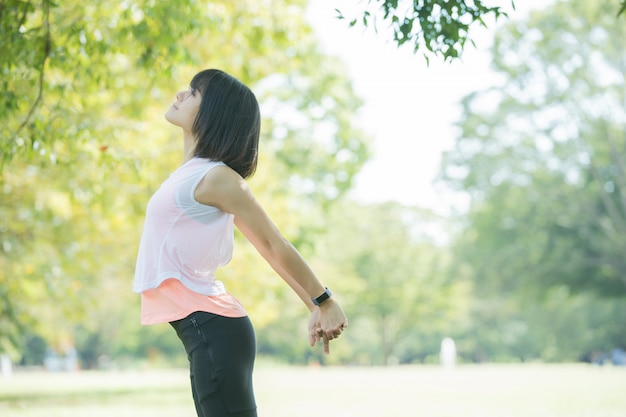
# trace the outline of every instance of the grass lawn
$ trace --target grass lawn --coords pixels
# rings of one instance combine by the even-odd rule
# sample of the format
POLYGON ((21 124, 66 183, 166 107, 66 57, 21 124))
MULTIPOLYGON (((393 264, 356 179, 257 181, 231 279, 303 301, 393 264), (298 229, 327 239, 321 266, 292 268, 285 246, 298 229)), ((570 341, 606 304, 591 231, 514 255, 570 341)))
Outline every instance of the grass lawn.
MULTIPOLYGON (((602 367, 587 365, 463 365, 454 370, 445 370, 435 366, 404 366, 385 368, 348 367, 308 368, 278 366, 260 362, 256 368, 255 385, 260 417, 375 417, 626 417, 626 368, 602 367)), ((71 374, 34 372, 16 372, 11 379, 0 379, 0 417, 191 417, 195 415, 188 384, 187 369, 108 372, 79 372, 71 374)))

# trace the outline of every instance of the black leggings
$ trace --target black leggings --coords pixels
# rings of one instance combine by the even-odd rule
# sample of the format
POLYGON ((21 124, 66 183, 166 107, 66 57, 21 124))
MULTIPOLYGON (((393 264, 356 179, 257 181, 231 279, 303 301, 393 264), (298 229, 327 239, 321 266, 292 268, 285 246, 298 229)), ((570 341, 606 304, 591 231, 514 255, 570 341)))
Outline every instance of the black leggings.
POLYGON ((198 417, 257 417, 252 381, 252 374, 256 350, 254 330, 248 317, 238 318, 229 318, 206 312, 194 312, 187 317, 170 323, 183 343, 189 359, 192 393, 198 417))

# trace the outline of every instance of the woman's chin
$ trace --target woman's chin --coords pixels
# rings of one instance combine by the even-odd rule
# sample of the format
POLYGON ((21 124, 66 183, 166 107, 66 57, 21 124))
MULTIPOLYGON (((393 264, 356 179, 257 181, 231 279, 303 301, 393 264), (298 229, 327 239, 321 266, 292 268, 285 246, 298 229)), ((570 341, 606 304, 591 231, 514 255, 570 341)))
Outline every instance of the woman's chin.
POLYGON ((176 121, 175 117, 172 116, 171 111, 172 110, 168 110, 164 115, 164 118, 170 123, 176 126, 180 126, 179 125, 176 121))

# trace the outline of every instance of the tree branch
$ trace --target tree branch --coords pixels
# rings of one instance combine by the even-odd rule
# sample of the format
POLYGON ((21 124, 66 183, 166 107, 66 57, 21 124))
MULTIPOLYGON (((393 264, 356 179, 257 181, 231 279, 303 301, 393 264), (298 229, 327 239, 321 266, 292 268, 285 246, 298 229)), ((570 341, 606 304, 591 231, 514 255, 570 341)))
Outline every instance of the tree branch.
POLYGON ((32 118, 38 106, 43 98, 43 91, 45 76, 45 64, 49 57, 51 48, 50 19, 50 0, 44 0, 43 4, 44 6, 44 24, 43 26, 45 31, 44 40, 44 51, 39 70, 38 87, 37 96, 25 118, 23 121, 13 134, 11 138, 11 142, 15 141, 21 130, 25 128, 32 118))

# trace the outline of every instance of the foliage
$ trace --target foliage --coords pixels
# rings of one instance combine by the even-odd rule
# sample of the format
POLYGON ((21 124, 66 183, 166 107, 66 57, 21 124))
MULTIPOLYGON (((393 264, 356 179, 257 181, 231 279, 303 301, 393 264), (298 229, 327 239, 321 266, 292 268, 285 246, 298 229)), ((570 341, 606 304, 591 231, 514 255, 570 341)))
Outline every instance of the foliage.
POLYGON ((555 6, 544 12, 534 14, 530 21, 511 24, 497 38, 494 47, 494 65, 503 82, 490 90, 468 96, 463 102, 465 115, 460 124, 462 131, 455 149, 446 155, 444 175, 448 183, 469 192, 473 199, 470 216, 472 230, 468 229, 466 248, 485 263, 476 263, 481 279, 491 279, 489 285, 508 288, 526 285, 539 288, 565 284, 577 291, 592 291, 607 296, 623 296, 626 292, 626 266, 623 261, 626 208, 626 162, 623 151, 626 141, 622 127, 626 119, 626 97, 623 74, 624 56, 620 40, 625 36, 624 27, 607 12, 607 4, 597 5, 579 1, 555 6))
MULTIPOLYGON (((305 335, 306 309, 239 233, 233 263, 219 272, 221 280, 246 306, 257 329, 260 355, 273 355, 295 363, 387 363, 436 360, 441 337, 453 336, 464 360, 574 360, 584 353, 625 345, 623 318, 625 226, 624 123, 623 32, 609 6, 582 2, 560 3, 525 22, 513 22, 497 35, 493 62, 502 84, 466 98, 457 149, 447 154, 443 173, 448 184, 471 194, 473 201, 462 232, 451 249, 433 244, 422 232, 424 225, 440 221, 426 211, 389 204, 364 206, 342 200, 368 154, 367 141, 355 123, 359 102, 339 62, 321 54, 303 17, 304 1, 242 2, 185 2, 137 0, 100 3, 0 0, 0 148, 3 165, 0 177, 0 350, 19 356, 18 348, 25 348, 28 364, 39 363, 44 345, 58 350, 77 345, 87 367, 101 366, 105 357, 185 360, 174 334, 167 326, 138 326, 138 297, 129 290, 145 205, 151 194, 181 160, 179 132, 166 126, 161 116, 169 101, 200 67, 222 67, 252 86, 260 99, 264 116, 260 167, 250 184, 283 233, 305 254, 326 284, 335 289, 350 318, 350 330, 334 345, 331 358, 308 348, 305 335)), ((432 47, 461 51, 437 37, 432 47)))
POLYGON ((565 287, 555 287, 546 291, 542 300, 521 299, 513 294, 502 293, 498 296, 475 296, 472 301, 468 318, 462 327, 456 329, 453 335, 460 356, 467 362, 530 362, 534 361, 555 362, 564 362, 589 361, 594 357, 609 353, 613 348, 626 345, 623 321, 619 319, 626 314, 626 305, 621 299, 599 299, 592 294, 573 294, 565 287))
MULTIPOLYGON (((414 52, 422 51, 427 63, 431 56, 442 57, 444 61, 451 61, 460 58, 468 40, 474 46, 470 33, 471 28, 477 24, 484 27, 488 27, 486 21, 508 17, 508 12, 501 6, 491 6, 480 0, 467 1, 463 0, 414 0, 410 1, 388 0, 368 0, 362 13, 355 17, 346 17, 340 9, 336 9, 338 19, 348 19, 350 27, 360 25, 373 28, 377 33, 382 25, 384 31, 390 31, 392 41, 400 47, 406 44, 412 46, 414 52)), ((622 15, 626 9, 626 1, 621 0, 616 16, 622 15)), ((615 18, 614 7, 607 7, 607 16, 615 18)), ((510 0, 511 9, 515 9, 515 2, 510 0)))
MULTIPOLYGON (((361 15, 350 20, 349 25, 354 26, 359 23, 366 27, 372 27, 378 32, 380 16, 383 23, 387 23, 392 32, 392 39, 399 46, 406 44, 412 45, 414 52, 426 50, 423 56, 428 60, 430 55, 443 57, 444 61, 453 60, 460 57, 468 40, 473 43, 470 37, 470 28, 476 24, 487 27, 485 21, 488 16, 496 19, 508 16, 501 6, 487 6, 480 0, 471 1, 459 0, 415 0, 411 2, 394 0, 371 0, 367 2, 368 7, 377 6, 378 10, 368 8, 361 15)), ((337 10, 339 19, 346 19, 341 11, 337 10)), ((514 1, 510 3, 514 8, 514 1)))
POLYGON ((340 294, 345 294, 345 306, 351 321, 346 337, 353 345, 352 362, 370 363, 386 365, 399 361, 410 362, 416 361, 425 346, 416 344, 413 332, 429 335, 427 339, 439 345, 441 332, 445 332, 450 323, 463 317, 468 300, 467 283, 460 280, 449 280, 445 272, 450 261, 446 248, 436 246, 430 237, 424 234, 424 226, 439 221, 434 215, 426 211, 391 203, 363 206, 353 203, 345 203, 334 207, 329 217, 329 229, 333 232, 322 238, 318 252, 325 261, 339 268, 340 279, 336 283, 340 294))
MULTIPOLYGON (((401 360, 405 362, 418 361, 426 344, 439 346, 441 332, 445 332, 450 322, 463 316, 467 302, 467 284, 446 280, 446 249, 435 246, 421 231, 425 223, 436 219, 433 215, 423 211, 390 203, 378 205, 362 205, 340 199, 320 218, 315 218, 320 230, 310 250, 309 259, 315 271, 336 294, 350 320, 350 327, 340 341, 331 345, 331 356, 324 356, 320 348, 310 349, 306 343, 306 312, 297 298, 282 286, 269 290, 276 280, 263 269, 251 270, 256 282, 263 281, 257 290, 257 301, 252 308, 259 309, 251 315, 256 328, 260 355, 278 357, 291 363, 304 364, 316 363, 327 364, 353 363, 358 364, 386 364, 401 360), (277 304, 283 307, 273 315, 258 314, 269 311, 277 304), (416 346, 413 331, 422 333, 421 344, 416 346)), ((242 264, 250 264, 250 260, 238 260, 242 264)))
MULTIPOLYGON (((303 21, 303 0, 276 1, 271 5, 224 1, 210 3, 137 0, 95 3, 3 0, 0 4, 2 97, 0 104, 0 147, 4 163, 0 179, 0 350, 11 350, 20 345, 26 329, 44 337, 51 347, 58 350, 77 344, 93 365, 101 354, 144 355, 164 332, 157 327, 141 329, 138 323, 138 297, 129 290, 146 201, 179 162, 182 150, 178 130, 166 128, 161 115, 176 92, 202 67, 224 68, 259 92, 263 115, 262 162, 253 185, 260 200, 266 201, 288 236, 304 248, 317 230, 298 225, 301 215, 329 205, 349 188, 354 174, 367 157, 367 141, 352 120, 360 103, 335 61, 318 52, 310 27, 303 21), (283 110, 289 107, 293 118, 302 122, 281 128, 283 110), (291 152, 307 158, 289 160, 291 152), (313 186, 294 188, 304 182, 313 186)), ((262 259, 239 241, 236 250, 251 261, 234 265, 224 276, 259 315, 260 322, 276 320, 280 307, 266 303, 256 293, 267 295, 278 291, 281 281, 269 272, 259 278, 259 286, 250 284, 264 268, 262 259)), ((168 352, 168 342, 158 343, 162 352, 168 352)))
POLYGON ((610 13, 610 4, 571 1, 533 13, 527 21, 511 22, 497 34, 493 50, 493 64, 498 81, 493 88, 471 94, 463 100, 463 114, 455 148, 445 155, 441 178, 449 185, 472 196, 463 231, 454 244, 455 267, 450 272, 468 274, 475 289, 472 318, 459 347, 476 360, 494 359, 503 354, 519 359, 574 360, 581 354, 624 345, 622 317, 626 292, 625 236, 626 202, 625 122, 626 94, 623 72, 625 62, 621 41, 626 35, 624 25, 610 13), (589 337, 582 337, 581 327, 589 337))

